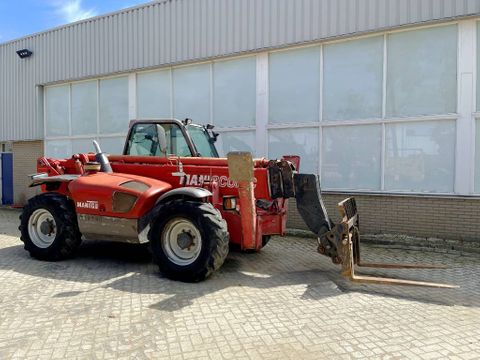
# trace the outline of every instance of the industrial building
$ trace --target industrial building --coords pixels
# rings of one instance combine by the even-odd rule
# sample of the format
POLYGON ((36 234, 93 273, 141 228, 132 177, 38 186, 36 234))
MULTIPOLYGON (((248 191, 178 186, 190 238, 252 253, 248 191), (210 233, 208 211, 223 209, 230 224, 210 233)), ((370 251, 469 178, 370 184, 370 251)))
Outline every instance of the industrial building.
MULTIPOLYGON (((98 139, 105 152, 121 153, 130 119, 191 118, 198 123, 213 123, 220 135, 218 146, 223 155, 232 150, 250 150, 257 156, 275 158, 287 154, 301 155, 301 171, 319 173, 327 205, 333 217, 335 203, 347 195, 356 195, 364 233, 404 233, 417 236, 459 239, 477 239, 479 226, 470 220, 480 217, 480 119, 480 93, 477 89, 479 82, 480 0, 163 0, 88 19, 0 44, 0 133, 2 204, 22 204, 35 192, 28 188, 28 174, 35 172, 37 156, 66 157, 76 153, 93 151, 91 139, 98 139)), ((304 227, 292 202, 289 226, 304 227)))

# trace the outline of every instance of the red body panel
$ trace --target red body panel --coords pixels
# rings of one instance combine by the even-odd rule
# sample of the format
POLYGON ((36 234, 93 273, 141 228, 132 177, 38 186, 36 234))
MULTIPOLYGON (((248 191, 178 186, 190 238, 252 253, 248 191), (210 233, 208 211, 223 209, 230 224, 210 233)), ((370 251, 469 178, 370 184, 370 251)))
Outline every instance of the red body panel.
POLYGON ((71 197, 75 203, 77 213, 82 214, 96 215, 134 219, 138 219, 149 211, 153 206, 160 195, 172 188, 170 184, 160 181, 154 179, 119 173, 109 174, 100 172, 80 177, 76 180, 69 183, 68 188, 71 197), (138 198, 129 212, 122 212, 114 211, 113 206, 113 194, 116 192, 130 194, 138 198), (132 180, 138 181, 150 187, 143 191, 135 190, 120 186, 132 180))
MULTIPOLYGON (((98 201, 98 209, 82 208, 76 208, 79 213, 132 218, 138 218, 151 208, 159 196, 168 190, 186 186, 191 187, 201 187, 209 189, 213 194, 211 202, 222 214, 227 223, 231 241, 236 244, 242 245, 242 248, 260 249, 263 235, 283 235, 286 225, 287 200, 281 199, 274 200, 270 198, 267 168, 270 162, 265 159, 254 159, 254 198, 270 201, 272 205, 267 209, 256 208, 255 225, 251 226, 256 241, 253 245, 249 239, 247 244, 243 241, 251 238, 251 234, 246 234, 245 240, 242 231, 242 222, 238 204, 236 210, 223 210, 223 196, 239 196, 238 185, 229 178, 227 159, 223 158, 209 158, 191 157, 181 158, 149 157, 121 155, 123 156, 108 156, 114 173, 110 174, 101 173, 84 175, 67 186, 62 186, 55 191, 64 193, 73 198, 75 202, 98 201), (115 191, 129 192, 128 189, 121 188, 120 184, 129 179, 135 179, 148 184, 152 187, 140 196, 131 212, 118 214, 112 211, 112 196, 115 191), (179 176, 182 170, 185 176, 179 176)), ((70 159, 61 160, 40 158, 37 164, 38 172, 46 172, 51 176, 63 173, 74 174, 83 174, 83 164, 89 161, 94 161, 94 154, 76 154, 70 159)))

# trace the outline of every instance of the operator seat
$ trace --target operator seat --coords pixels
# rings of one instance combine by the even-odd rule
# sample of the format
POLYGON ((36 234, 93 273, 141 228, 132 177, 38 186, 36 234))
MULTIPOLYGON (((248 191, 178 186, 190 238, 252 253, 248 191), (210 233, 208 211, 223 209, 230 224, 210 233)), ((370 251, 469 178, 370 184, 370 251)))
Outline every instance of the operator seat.
POLYGON ((146 156, 150 156, 152 147, 154 144, 153 139, 148 134, 142 133, 136 133, 133 137, 131 146, 130 147, 130 155, 146 156))

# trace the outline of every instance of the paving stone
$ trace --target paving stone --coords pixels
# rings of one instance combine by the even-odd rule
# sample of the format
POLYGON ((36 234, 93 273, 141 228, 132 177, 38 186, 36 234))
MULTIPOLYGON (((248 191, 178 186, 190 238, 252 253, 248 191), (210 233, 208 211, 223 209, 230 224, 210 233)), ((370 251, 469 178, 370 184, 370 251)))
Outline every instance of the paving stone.
POLYGON ((42 262, 31 258, 24 250, 18 234, 18 212, 0 209, 0 359, 59 358, 124 359, 321 359, 398 359, 407 358, 430 359, 448 358, 473 359, 480 357, 480 257, 473 255, 412 251, 367 245, 363 254, 371 261, 434 263, 448 265, 449 269, 433 270, 365 270, 364 273, 459 284, 461 288, 452 290, 412 287, 354 284, 340 277, 338 267, 316 252, 316 243, 310 239, 290 237, 273 239, 265 249, 255 254, 230 253, 222 269, 208 280, 197 285, 171 281, 160 276, 145 247, 103 242, 84 242, 75 259, 56 263, 42 262))

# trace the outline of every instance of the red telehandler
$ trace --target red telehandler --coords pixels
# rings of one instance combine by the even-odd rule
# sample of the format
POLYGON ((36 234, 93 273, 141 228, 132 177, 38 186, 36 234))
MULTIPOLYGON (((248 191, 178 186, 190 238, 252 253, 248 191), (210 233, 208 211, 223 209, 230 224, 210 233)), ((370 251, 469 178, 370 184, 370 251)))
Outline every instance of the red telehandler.
POLYGON ((98 143, 94 142, 96 153, 76 154, 68 159, 39 158, 37 162, 38 173, 32 176, 32 186, 42 186, 42 193, 30 199, 21 216, 21 238, 27 251, 35 258, 52 261, 68 258, 74 254, 83 238, 138 243, 150 243, 153 257, 162 272, 171 279, 192 282, 203 280, 220 267, 226 258, 231 243, 243 250, 259 251, 275 235, 285 235, 288 198, 295 198, 299 212, 307 225, 318 237, 318 251, 342 266, 342 274, 353 281, 446 287, 451 285, 355 275, 354 266, 438 268, 434 266, 379 264, 365 264, 361 262, 357 210, 354 198, 349 198, 338 204, 342 219, 337 225, 331 221, 322 202, 318 176, 298 173, 300 158, 296 156, 284 156, 281 160, 253 159, 248 152, 230 152, 226 158, 220 158, 214 145, 217 135, 211 125, 203 126, 192 124, 190 120, 132 121, 122 155, 108 155, 102 152, 98 143))

